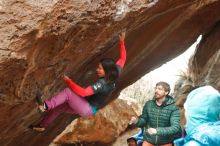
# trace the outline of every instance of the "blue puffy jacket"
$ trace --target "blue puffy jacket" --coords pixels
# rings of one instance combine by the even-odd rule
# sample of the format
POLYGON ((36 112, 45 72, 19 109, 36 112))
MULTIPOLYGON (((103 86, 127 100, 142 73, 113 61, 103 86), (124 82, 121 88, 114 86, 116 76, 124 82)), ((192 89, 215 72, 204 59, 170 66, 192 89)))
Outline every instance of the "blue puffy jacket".
POLYGON ((211 122, 215 122, 219 120, 220 112, 220 95, 218 91, 211 86, 204 86, 196 89, 191 92, 190 92, 184 105, 185 111, 187 113, 186 120, 187 120, 186 127, 186 133, 189 134, 197 127, 202 124, 211 122))

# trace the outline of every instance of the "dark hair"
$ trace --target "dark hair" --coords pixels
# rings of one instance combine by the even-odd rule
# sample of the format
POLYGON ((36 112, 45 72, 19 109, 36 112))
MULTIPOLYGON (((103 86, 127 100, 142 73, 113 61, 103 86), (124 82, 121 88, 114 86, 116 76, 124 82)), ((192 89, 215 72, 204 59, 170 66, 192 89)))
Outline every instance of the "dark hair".
POLYGON ((137 139, 133 137, 131 137, 127 139, 127 143, 129 143, 130 141, 134 141, 137 145, 137 139))
POLYGON ((170 89, 170 85, 166 82, 161 81, 157 83, 156 86, 162 86, 166 92, 168 92, 169 95, 170 89))
POLYGON ((119 72, 116 66, 116 64, 114 60, 110 58, 103 58, 105 59, 101 59, 100 62, 105 72, 105 77, 107 81, 108 82, 112 83, 113 82, 117 81, 117 80, 119 76, 119 72))

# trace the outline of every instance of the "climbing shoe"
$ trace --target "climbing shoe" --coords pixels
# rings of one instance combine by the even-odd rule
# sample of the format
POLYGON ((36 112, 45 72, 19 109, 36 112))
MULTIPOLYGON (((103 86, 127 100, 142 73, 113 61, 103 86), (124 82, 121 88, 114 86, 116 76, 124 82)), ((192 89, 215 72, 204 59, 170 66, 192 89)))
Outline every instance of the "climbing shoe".
POLYGON ((43 102, 42 95, 38 90, 35 98, 38 106, 39 111, 41 112, 45 112, 47 108, 46 104, 43 102))
POLYGON ((38 105, 38 108, 41 112, 45 112, 46 110, 44 107, 44 105, 38 105))

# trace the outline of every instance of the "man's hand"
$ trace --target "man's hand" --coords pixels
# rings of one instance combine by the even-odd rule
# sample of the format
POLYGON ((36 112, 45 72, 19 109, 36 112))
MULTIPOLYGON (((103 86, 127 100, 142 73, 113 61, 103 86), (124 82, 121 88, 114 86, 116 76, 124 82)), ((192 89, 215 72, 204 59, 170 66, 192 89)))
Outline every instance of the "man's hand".
POLYGON ((157 130, 154 128, 148 128, 147 130, 150 135, 155 134, 157 134, 157 130))
POLYGON ((122 31, 119 36, 120 41, 124 41, 125 37, 125 33, 126 35, 125 31, 122 31))
POLYGON ((136 117, 132 117, 129 123, 129 125, 136 124, 137 122, 138 121, 136 117))

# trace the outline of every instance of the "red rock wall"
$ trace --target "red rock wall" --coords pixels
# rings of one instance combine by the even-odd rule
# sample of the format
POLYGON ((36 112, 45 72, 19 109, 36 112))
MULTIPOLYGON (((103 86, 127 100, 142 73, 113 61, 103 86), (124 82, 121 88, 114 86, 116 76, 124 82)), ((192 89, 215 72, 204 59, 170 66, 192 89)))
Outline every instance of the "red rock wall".
POLYGON ((95 80, 95 68, 99 59, 107 56, 118 59, 118 41, 117 34, 122 28, 127 28, 127 36, 125 42, 127 49, 127 63, 121 78, 117 93, 115 91, 115 97, 120 90, 132 83, 148 72, 183 52, 193 43, 200 34, 206 34, 216 23, 220 18, 220 2, 216 0, 200 0, 196 1, 186 0, 160 0, 155 4, 140 0, 134 1, 125 1, 121 5, 119 0, 110 1, 106 0, 94 1, 73 1, 75 0, 39 1, 9 0, 0 2, 0 78, 1 82, 0 87, 0 109, 1 113, 0 126, 0 145, 10 146, 19 145, 48 145, 52 140, 65 126, 69 122, 65 122, 71 117, 61 117, 61 119, 56 121, 46 133, 39 134, 28 131, 26 127, 31 123, 39 118, 33 99, 38 89, 43 92, 45 99, 66 86, 63 81, 59 78, 60 74, 65 73, 69 75, 72 79, 81 85, 86 86, 95 80), (120 14, 119 6, 124 6, 124 13, 120 14))

